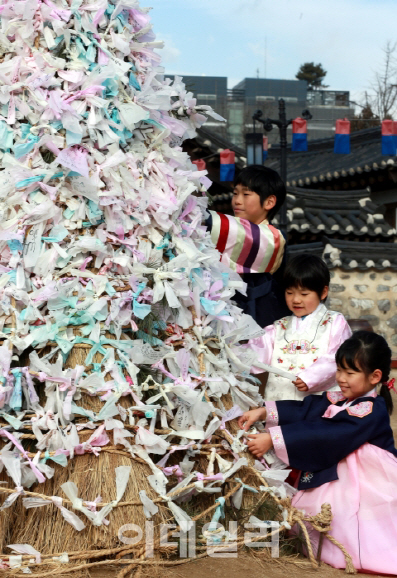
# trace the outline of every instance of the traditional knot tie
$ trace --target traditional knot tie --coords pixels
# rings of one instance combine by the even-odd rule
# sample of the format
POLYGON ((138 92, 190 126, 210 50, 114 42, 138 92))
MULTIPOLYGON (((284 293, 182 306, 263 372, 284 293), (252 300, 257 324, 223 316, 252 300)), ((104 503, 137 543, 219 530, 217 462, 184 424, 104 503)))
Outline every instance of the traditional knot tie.
POLYGON ((334 405, 330 405, 322 416, 322 417, 327 418, 332 418, 341 411, 343 411, 345 408, 342 406, 334 405))

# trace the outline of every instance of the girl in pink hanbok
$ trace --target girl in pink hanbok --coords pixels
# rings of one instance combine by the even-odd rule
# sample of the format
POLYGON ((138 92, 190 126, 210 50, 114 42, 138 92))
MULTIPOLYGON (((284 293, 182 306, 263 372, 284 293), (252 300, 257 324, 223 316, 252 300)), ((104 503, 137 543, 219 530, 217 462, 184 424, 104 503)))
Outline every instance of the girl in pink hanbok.
MULTIPOLYGON (((330 273, 324 261, 319 256, 308 254, 301 254, 289 260, 284 273, 284 280, 286 303, 292 315, 282 318, 266 328, 263 336, 249 341, 248 347, 256 352, 258 362, 273 366, 273 371, 269 375, 265 391, 264 399, 268 401, 289 400, 301 400, 313 393, 321 393, 326 390, 340 390, 336 385, 335 375, 336 371, 335 354, 338 348, 352 333, 344 316, 340 313, 328 310, 324 302, 328 295, 330 273), (283 375, 277 374, 277 369, 282 370, 283 375)), ((252 373, 260 373, 264 370, 252 367, 252 373)))
MULTIPOLYGON (((325 392, 321 397, 310 395, 300 402, 294 401, 265 402, 265 407, 246 412, 239 420, 239 425, 247 431, 255 421, 266 419, 268 433, 249 435, 248 447, 254 455, 261 456, 272 448, 281 460, 300 471, 298 490, 292 501, 293 505, 311 515, 317 514, 324 503, 331 503, 333 518, 331 533, 349 551, 357 571, 397 575, 397 457, 389 417, 393 407, 390 390, 394 388, 394 380, 388 381, 391 363, 391 352, 384 338, 374 333, 359 331, 343 343, 336 353, 337 372, 336 376, 341 392, 325 392)), ((321 559, 335 568, 345 568, 345 559, 338 547, 325 539, 321 559)), ((312 530, 311 537, 314 545, 318 544, 319 534, 312 530)))

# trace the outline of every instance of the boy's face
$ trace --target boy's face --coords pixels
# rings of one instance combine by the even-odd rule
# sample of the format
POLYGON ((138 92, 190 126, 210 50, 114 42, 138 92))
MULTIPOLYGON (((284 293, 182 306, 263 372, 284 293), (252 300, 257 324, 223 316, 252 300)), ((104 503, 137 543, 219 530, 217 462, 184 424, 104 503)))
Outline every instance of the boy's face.
POLYGON ((316 310, 321 301, 325 299, 328 294, 328 287, 325 287, 321 296, 321 300, 318 294, 314 291, 304 288, 291 287, 286 289, 285 296, 287 307, 298 317, 303 317, 312 313, 316 310))
POLYGON ((262 205, 261 203, 260 197, 256 192, 252 191, 240 184, 239 184, 234 188, 232 202, 232 206, 235 216, 249 221, 255 224, 259 224, 267 218, 268 212, 275 206, 276 198, 274 195, 269 196, 262 205))

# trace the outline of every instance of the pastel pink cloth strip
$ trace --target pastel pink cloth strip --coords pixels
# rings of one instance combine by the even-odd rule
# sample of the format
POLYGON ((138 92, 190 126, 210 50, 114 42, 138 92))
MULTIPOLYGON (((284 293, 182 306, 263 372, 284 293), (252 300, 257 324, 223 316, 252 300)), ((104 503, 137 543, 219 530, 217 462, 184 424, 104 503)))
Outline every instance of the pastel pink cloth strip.
POLYGON ((41 473, 35 465, 30 459, 28 455, 22 446, 16 438, 11 434, 7 431, 1 428, 0 433, 1 436, 6 436, 18 449, 27 460, 31 468, 37 479, 40 483, 44 483, 46 480, 45 476, 41 473))

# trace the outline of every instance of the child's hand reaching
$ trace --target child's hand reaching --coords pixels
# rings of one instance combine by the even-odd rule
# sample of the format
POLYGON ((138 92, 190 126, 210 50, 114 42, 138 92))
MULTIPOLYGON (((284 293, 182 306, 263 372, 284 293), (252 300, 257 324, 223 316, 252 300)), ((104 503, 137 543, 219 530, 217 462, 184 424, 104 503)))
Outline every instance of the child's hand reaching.
POLYGON ((245 431, 248 431, 251 426, 257 421, 264 421, 266 418, 266 408, 263 407, 259 408, 245 412, 239 419, 238 422, 239 427, 245 431))
POLYGON ((296 380, 292 382, 296 387, 299 391, 304 392, 308 391, 308 386, 303 382, 301 378, 300 379, 298 376, 296 380))
POLYGON ((260 458, 273 447, 273 444, 271 436, 269 433, 263 433, 259 434, 252 434, 247 436, 248 440, 247 445, 250 452, 257 457, 260 458))

